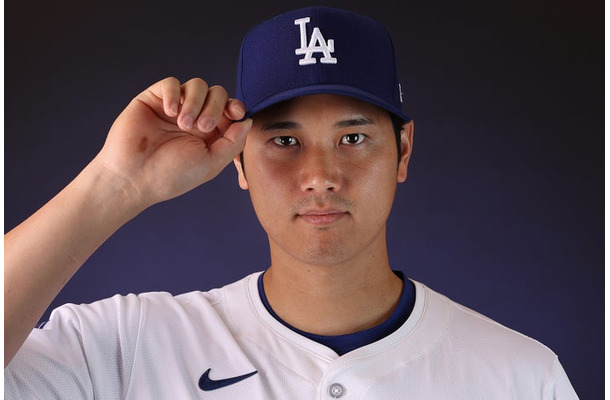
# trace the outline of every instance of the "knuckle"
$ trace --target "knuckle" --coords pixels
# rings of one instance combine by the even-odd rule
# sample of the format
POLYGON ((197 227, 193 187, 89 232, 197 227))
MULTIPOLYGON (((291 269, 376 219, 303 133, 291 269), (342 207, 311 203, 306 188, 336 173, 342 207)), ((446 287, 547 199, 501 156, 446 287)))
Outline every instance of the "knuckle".
POLYGON ((171 76, 163 79, 159 82, 164 86, 170 87, 173 86, 180 86, 180 81, 175 77, 171 76))
POLYGON ((215 85, 211 87, 210 86, 209 91, 214 93, 216 95, 220 95, 218 96, 226 97, 228 100, 229 96, 228 93, 224 87, 219 85, 215 85))
POLYGON ((198 87, 207 89, 208 87, 208 85, 206 81, 201 78, 195 77, 197 78, 193 78, 186 82, 185 85, 192 85, 198 87))

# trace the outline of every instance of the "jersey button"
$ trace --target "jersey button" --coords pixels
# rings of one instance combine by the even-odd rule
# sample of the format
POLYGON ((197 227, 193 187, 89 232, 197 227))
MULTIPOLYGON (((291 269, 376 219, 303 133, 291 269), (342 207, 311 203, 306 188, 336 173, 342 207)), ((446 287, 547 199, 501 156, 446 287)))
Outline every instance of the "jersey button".
POLYGON ((339 383, 334 383, 329 386, 328 391, 329 394, 332 398, 337 399, 341 398, 345 394, 346 390, 344 386, 339 383))

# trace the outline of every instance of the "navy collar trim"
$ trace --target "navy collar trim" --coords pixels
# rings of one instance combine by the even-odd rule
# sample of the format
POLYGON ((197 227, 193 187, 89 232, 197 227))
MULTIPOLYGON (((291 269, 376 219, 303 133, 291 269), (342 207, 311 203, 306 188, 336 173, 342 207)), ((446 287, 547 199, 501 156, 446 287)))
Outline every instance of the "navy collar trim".
POLYGON ((292 326, 283 320, 274 312, 269 303, 265 294, 263 282, 263 277, 264 273, 259 276, 258 281, 258 289, 261 300, 267 311, 278 321, 293 331, 312 340, 330 348, 340 356, 358 348, 362 347, 380 340, 398 330, 406 321, 412 312, 415 302, 415 285, 409 280, 404 278, 404 274, 400 271, 394 271, 395 274, 402 279, 404 283, 402 292, 397 306, 390 317, 380 324, 368 329, 350 334, 332 336, 318 335, 300 330, 292 326))

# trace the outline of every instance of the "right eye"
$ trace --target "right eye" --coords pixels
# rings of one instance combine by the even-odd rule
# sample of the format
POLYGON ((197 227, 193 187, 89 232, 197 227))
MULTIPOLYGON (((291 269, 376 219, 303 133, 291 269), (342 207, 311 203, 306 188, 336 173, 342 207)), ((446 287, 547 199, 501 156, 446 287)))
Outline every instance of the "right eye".
POLYGON ((298 143, 297 139, 291 136, 279 136, 272 139, 272 140, 276 145, 284 147, 297 145, 298 143))

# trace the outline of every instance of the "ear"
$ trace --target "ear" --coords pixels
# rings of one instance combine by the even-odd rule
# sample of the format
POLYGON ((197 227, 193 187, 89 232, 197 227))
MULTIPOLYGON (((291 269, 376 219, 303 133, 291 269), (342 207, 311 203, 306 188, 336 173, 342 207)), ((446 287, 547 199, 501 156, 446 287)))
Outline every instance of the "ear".
POLYGON ((405 181, 407 177, 408 165, 409 160, 412 153, 413 143, 414 124, 413 119, 403 125, 401 132, 401 154, 399 160, 397 181, 401 183, 405 181))
POLYGON ((235 157, 233 161, 237 171, 238 175, 238 181, 240 188, 244 190, 248 190, 249 189, 247 181, 245 175, 244 167, 242 161, 242 157, 241 159, 243 152, 235 157))

